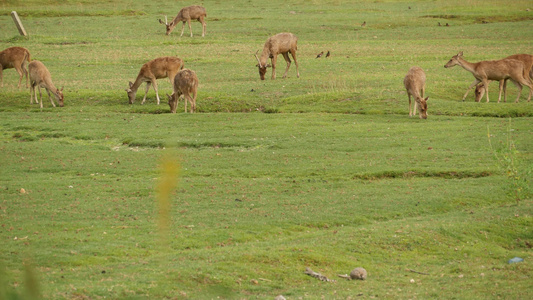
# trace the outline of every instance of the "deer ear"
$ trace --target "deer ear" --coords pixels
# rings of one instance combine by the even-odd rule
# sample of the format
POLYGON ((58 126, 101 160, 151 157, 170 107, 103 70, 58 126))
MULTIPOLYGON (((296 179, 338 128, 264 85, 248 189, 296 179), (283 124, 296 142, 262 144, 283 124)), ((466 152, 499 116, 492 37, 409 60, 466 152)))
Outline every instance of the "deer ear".
POLYGON ((463 56, 463 51, 462 51, 458 53, 457 56, 463 56))
POLYGON ((160 19, 159 18, 159 23, 164 24, 166 24, 160 19))
POLYGON ((429 96, 425 98, 425 101, 428 101, 429 97, 429 96))
POLYGON ((134 85, 133 84, 130 80, 129 84, 130 88, 134 85))
POLYGON ((60 91, 62 92, 64 88, 63 86, 60 91))

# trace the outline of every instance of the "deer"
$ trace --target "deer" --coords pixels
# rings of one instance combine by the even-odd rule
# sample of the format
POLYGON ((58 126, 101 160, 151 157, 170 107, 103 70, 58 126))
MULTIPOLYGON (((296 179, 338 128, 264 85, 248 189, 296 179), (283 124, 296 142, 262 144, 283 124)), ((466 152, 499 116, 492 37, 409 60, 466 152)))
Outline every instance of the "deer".
POLYGON ((427 119, 427 102, 429 97, 424 98, 426 78, 424 71, 419 67, 414 66, 410 68, 407 74, 404 78, 404 85, 407 91, 409 103, 409 117, 416 116, 417 106, 419 113, 419 117, 422 119, 427 119), (411 112, 411 95, 414 99, 413 109, 411 112))
POLYGON ((207 17, 206 10, 203 6, 192 6, 186 7, 181 9, 175 18, 169 24, 166 15, 164 23, 160 18, 159 21, 160 23, 166 26, 166 35, 170 35, 170 34, 181 20, 182 24, 182 29, 180 37, 184 35, 184 30, 185 22, 187 22, 190 30, 190 37, 194 37, 193 36, 191 25, 191 20, 197 20, 201 23, 203 28, 202 33, 202 37, 206 36, 205 35, 206 29, 206 24, 204 18, 207 17))
MULTIPOLYGON (((533 77, 533 55, 525 54, 517 54, 506 57, 506 59, 514 59, 522 61, 525 65, 526 71, 529 70, 529 78, 532 79, 533 77)), ((475 89, 475 101, 480 102, 485 92, 485 88, 483 84, 479 82, 475 89)), ((504 95, 504 102, 506 102, 506 86, 507 80, 500 80, 499 85, 499 93, 498 104, 501 100, 502 90, 504 95)), ((490 80, 489 83, 490 85, 490 80)))
POLYGON ((183 94, 184 98, 185 113, 187 113, 187 101, 189 102, 191 107, 190 112, 193 113, 196 111, 196 102, 198 83, 198 79, 195 72, 189 69, 183 69, 176 75, 174 79, 173 86, 174 91, 172 95, 167 95, 169 102, 171 113, 176 113, 178 105, 178 100, 183 94))
POLYGON ((486 90, 486 102, 489 102, 488 83, 489 80, 499 80, 511 79, 518 88, 519 92, 515 102, 518 104, 522 89, 522 85, 528 86, 530 90, 528 98, 528 102, 530 101, 533 90, 533 84, 528 74, 529 72, 526 68, 523 62, 515 59, 506 59, 490 61, 483 61, 476 63, 470 63, 463 58, 463 51, 452 57, 444 67, 448 68, 459 65, 473 74, 475 80, 469 87, 463 97, 462 101, 464 101, 471 89, 478 84, 482 82, 486 90))
POLYGON ((258 62, 257 67, 258 67, 261 80, 264 80, 267 68, 271 66, 272 68, 272 79, 276 78, 275 70, 276 66, 277 56, 281 53, 287 63, 287 67, 283 76, 285 79, 291 63, 289 56, 289 51, 292 56, 296 66, 297 76, 299 79, 300 75, 298 69, 298 65, 296 57, 297 43, 298 38, 293 33, 280 33, 268 38, 264 45, 263 51, 260 58, 257 56, 258 50, 255 55, 258 62), (266 64, 269 57, 272 64, 266 64))
POLYGON ((28 82, 28 72, 26 68, 26 61, 28 64, 31 60, 30 56, 30 52, 25 48, 21 47, 10 47, 0 52, 0 83, 3 88, 3 69, 15 68, 15 69, 19 75, 19 79, 18 88, 20 89, 21 84, 23 76, 26 75, 26 87, 29 87, 28 82))
POLYGON ((57 89, 53 83, 51 78, 51 74, 44 64, 41 61, 35 60, 29 63, 28 67, 28 71, 30 79, 30 104, 33 104, 33 99, 34 95, 36 104, 38 103, 35 87, 37 87, 39 91, 40 101, 40 107, 42 110, 43 106, 41 87, 46 89, 50 100, 54 108, 56 106, 50 94, 51 91, 56 98, 60 107, 64 107, 64 103, 63 86, 61 89, 57 89))
POLYGON ((145 104, 147 94, 152 84, 156 93, 157 105, 160 104, 156 79, 169 78, 172 84, 176 75, 184 66, 184 63, 182 59, 177 57, 167 57, 160 57, 147 62, 142 66, 134 83, 129 82, 129 86, 126 90, 129 100, 129 104, 133 104, 136 97, 137 90, 142 83, 146 82, 146 89, 144 97, 141 104, 145 104))

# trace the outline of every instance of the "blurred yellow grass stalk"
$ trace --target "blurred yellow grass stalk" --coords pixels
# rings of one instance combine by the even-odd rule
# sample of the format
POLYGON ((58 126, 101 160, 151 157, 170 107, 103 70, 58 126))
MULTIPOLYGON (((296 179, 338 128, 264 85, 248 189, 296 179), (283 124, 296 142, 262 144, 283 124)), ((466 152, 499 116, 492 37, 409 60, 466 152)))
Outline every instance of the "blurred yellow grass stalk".
POLYGON ((166 154, 163 158, 160 168, 160 174, 161 174, 157 188, 157 194, 158 214, 157 223, 159 235, 159 243, 162 248, 167 248, 169 241, 169 234, 171 222, 171 195, 173 191, 177 186, 179 175, 180 165, 177 159, 172 157, 170 154, 166 154))

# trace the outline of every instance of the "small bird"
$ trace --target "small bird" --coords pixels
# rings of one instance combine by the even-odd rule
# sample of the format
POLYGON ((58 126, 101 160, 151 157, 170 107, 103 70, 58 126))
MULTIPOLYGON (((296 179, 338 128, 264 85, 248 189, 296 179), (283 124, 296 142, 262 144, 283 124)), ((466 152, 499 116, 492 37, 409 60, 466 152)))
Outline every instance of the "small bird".
POLYGON ((365 27, 366 25, 366 21, 364 21, 361 25, 361 27, 365 27))
POLYGON ((438 22, 438 26, 442 26, 440 22, 438 22))
POLYGON ((327 59, 330 55, 330 51, 328 49, 326 56, 327 59))
POLYGON ((446 25, 448 28, 450 26, 447 22, 446 25))
POLYGON ((316 57, 316 58, 320 58, 323 54, 324 52, 323 51, 319 53, 316 57))
POLYGON ((409 9, 411 9, 410 5, 408 8, 409 9))

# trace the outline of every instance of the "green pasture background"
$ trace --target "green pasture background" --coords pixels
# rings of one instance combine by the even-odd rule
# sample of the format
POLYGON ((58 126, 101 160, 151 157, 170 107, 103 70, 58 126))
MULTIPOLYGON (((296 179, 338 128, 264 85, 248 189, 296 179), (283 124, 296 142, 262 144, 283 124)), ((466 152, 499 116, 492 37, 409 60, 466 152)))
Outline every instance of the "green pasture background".
POLYGON ((462 68, 444 69, 444 64, 461 50, 468 61, 493 60, 519 53, 533 54, 533 6, 530 1, 201 1, 0 1, 0 49, 22 45, 50 69, 55 86, 64 87, 65 108, 53 108, 45 94, 43 110, 29 102, 29 88, 17 88, 18 76, 13 69, 4 70, 4 87, 0 89, 0 299, 215 299, 272 299, 281 293, 288 299, 429 299, 526 299, 532 295, 533 211, 531 175, 533 171, 533 103, 526 101, 529 89, 525 86, 519 103, 513 103, 518 89, 509 83, 507 103, 497 103, 497 83, 490 86, 491 103, 474 103, 472 93, 465 102, 459 101, 474 77, 462 68), (170 113, 165 98, 173 90, 168 79, 158 80, 161 105, 156 105, 154 89, 149 90, 147 104, 140 105, 145 86, 140 87, 135 104, 129 106, 125 90, 146 60, 177 54, 199 76, 198 114, 170 113), (279 56, 276 80, 260 81, 253 54, 260 50, 268 37, 280 32, 291 32, 299 37, 297 56, 301 77, 297 79, 294 62, 286 79, 281 79, 286 65, 279 56), (403 79, 410 66, 422 67, 427 74, 428 119, 409 118, 403 79), (182 6, 200 4, 207 8, 207 34, 203 39, 199 22, 192 22, 193 37, 179 37, 181 24, 168 37, 158 19, 175 16, 182 6), (368 270, 367 281, 346 281, 336 275, 349 273, 356 266, 368 270), (30 37, 20 37, 9 14, 16 9, 30 37), (322 282, 303 273, 307 266, 337 281, 333 283, 322 282), (176 163, 181 167, 165 177, 163 169, 176 163), (161 208, 168 196, 170 200, 169 216, 161 208), (315 58, 320 51, 331 52, 330 58, 315 58), (515 256, 525 259, 519 264, 506 263, 515 256))

